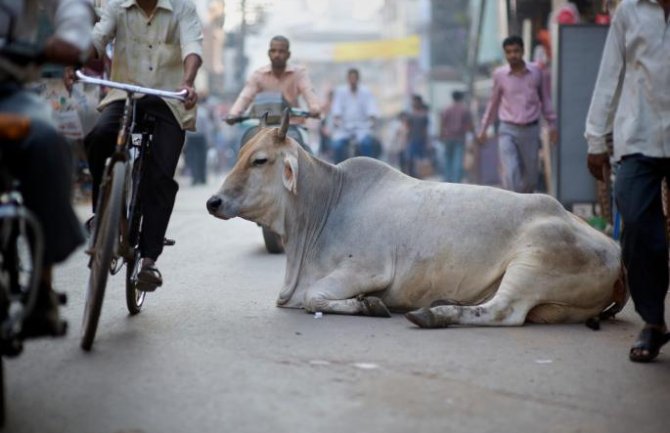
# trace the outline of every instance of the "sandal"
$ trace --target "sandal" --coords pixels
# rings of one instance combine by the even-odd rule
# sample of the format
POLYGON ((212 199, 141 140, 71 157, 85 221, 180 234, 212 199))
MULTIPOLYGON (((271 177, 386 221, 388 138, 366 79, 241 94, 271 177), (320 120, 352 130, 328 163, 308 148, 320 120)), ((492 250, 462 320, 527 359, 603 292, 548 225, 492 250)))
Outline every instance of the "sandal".
POLYGON ((661 347, 669 341, 670 341, 670 333, 664 333, 657 328, 647 327, 640 332, 636 341, 630 349, 629 357, 631 361, 644 363, 654 360, 659 354, 661 347), (642 352, 644 351, 648 352, 645 354, 642 352))
POLYGON ((154 264, 143 266, 139 272, 137 278, 137 285, 136 289, 140 291, 148 292, 152 292, 162 285, 162 276, 160 272, 154 264))

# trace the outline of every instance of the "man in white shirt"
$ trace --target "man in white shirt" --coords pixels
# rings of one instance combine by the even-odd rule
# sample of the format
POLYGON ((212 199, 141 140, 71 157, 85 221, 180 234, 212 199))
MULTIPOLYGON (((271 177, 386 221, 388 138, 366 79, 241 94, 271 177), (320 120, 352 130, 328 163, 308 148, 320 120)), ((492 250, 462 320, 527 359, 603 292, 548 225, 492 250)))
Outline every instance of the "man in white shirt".
POLYGON ((661 180, 670 178, 670 52, 670 21, 670 0, 624 0, 617 8, 609 31, 587 120, 585 133, 588 143, 588 167, 593 177, 605 181, 604 170, 610 164, 605 140, 613 131, 614 159, 620 162, 615 181, 615 199, 623 220, 622 256, 627 272, 631 295, 637 311, 646 324, 630 351, 629 358, 635 362, 649 362, 657 356, 662 345, 670 340, 664 317, 664 304, 669 282, 668 257, 668 243, 662 206, 661 191, 661 180))
MULTIPOLYGON (((195 129, 197 93, 194 88, 194 81, 198 70, 202 63, 202 25, 192 0, 109 0, 103 10, 101 18, 93 30, 94 58, 103 56, 108 43, 114 40, 111 80, 164 90, 187 90, 185 102, 144 95, 138 102, 136 117, 141 123, 147 114, 154 118, 153 146, 142 178, 143 227, 140 239, 141 269, 138 275, 138 290, 151 291, 162 285, 162 276, 155 264, 163 249, 165 235, 179 186, 174 177, 185 139, 185 131, 195 129)), ((113 88, 100 103, 101 114, 93 130, 86 136, 85 141, 93 184, 93 207, 95 204, 106 160, 113 152, 124 107, 125 92, 113 88)))
POLYGON ((363 156, 378 157, 378 148, 376 140, 372 133, 372 128, 376 119, 379 115, 374 96, 366 86, 359 84, 360 74, 357 69, 350 69, 347 74, 348 84, 340 86, 335 90, 332 106, 332 111, 334 130, 332 143, 334 163, 339 163, 349 157, 348 149, 350 140, 354 139, 357 143, 356 153, 363 156))

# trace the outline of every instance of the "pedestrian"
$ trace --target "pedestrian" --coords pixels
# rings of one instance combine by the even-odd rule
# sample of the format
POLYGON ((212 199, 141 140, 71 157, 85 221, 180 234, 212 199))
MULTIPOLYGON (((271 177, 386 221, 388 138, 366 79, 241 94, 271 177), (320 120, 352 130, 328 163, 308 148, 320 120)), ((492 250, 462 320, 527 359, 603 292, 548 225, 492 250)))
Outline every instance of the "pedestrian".
POLYGON ((547 76, 538 65, 523 60, 524 47, 523 40, 518 36, 510 36, 504 40, 502 45, 508 64, 497 68, 493 74, 493 90, 480 127, 477 139, 481 145, 487 140, 486 129, 496 116, 500 119, 498 146, 498 150, 502 184, 505 189, 526 193, 534 192, 538 181, 539 171, 538 153, 540 148, 540 116, 542 115, 550 126, 550 141, 554 144, 557 139, 555 124, 556 116, 552 107, 549 89, 545 84, 547 76))
POLYGON ((432 163, 429 153, 428 144, 428 128, 429 124, 428 107, 424 102, 420 95, 416 94, 412 96, 412 109, 407 118, 408 130, 408 144, 406 150, 405 165, 406 163, 405 172, 411 176, 422 178, 430 175, 432 163))
POLYGON ((440 137, 444 144, 445 148, 444 179, 447 182, 460 183, 463 177, 466 136, 468 132, 474 133, 471 114, 463 101, 464 97, 464 93, 460 91, 454 91, 452 94, 453 103, 441 113, 440 137))
POLYGON ((636 362, 649 362, 657 357, 660 349, 670 338, 664 317, 664 304, 669 282, 668 257, 668 242, 662 206, 661 182, 670 178, 670 94, 667 87, 670 82, 670 36, 667 32, 670 14, 670 0, 624 0, 616 9, 607 38, 587 119, 585 136, 588 142, 588 169, 595 178, 606 181, 604 174, 610 163, 606 143, 608 136, 613 133, 613 159, 619 162, 614 188, 616 204, 623 220, 623 229, 621 241, 623 263, 626 269, 630 291, 636 310, 645 323, 629 353, 630 360, 636 362))
POLYGON ((196 123, 198 126, 196 131, 187 131, 186 136, 184 153, 187 166, 191 175, 192 185, 205 185, 207 182, 207 158, 210 141, 212 134, 212 123, 210 119, 210 114, 206 102, 207 96, 205 93, 201 93, 198 98, 200 103, 197 108, 196 123))

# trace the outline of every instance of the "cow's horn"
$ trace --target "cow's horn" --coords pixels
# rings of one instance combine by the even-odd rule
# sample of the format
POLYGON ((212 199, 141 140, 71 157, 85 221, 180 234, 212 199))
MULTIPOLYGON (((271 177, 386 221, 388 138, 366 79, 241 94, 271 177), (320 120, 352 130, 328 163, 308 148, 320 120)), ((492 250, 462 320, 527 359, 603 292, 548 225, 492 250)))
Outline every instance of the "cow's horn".
POLYGON ((282 120, 278 134, 278 136, 281 140, 285 140, 287 134, 289 123, 290 113, 290 109, 286 108, 283 113, 282 120))
POLYGON ((260 120, 260 128, 267 127, 267 119, 269 114, 270 113, 266 111, 261 117, 260 120))

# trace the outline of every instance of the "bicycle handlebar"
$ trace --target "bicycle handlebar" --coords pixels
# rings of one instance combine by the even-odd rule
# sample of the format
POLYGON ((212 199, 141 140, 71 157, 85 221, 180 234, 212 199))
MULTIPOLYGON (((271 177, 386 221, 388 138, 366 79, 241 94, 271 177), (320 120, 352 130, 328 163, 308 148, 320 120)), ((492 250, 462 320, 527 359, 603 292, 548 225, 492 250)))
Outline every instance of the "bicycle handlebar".
POLYGON ((129 84, 112 81, 88 76, 77 70, 76 73, 77 78, 82 82, 104 86, 121 90, 131 93, 137 93, 184 101, 185 97, 187 94, 187 90, 183 90, 178 92, 170 91, 160 90, 129 84))
MULTIPOLYGON (((320 115, 313 115, 307 111, 299 109, 291 108, 289 112, 291 118, 320 118, 320 115)), ((256 116, 246 115, 248 116, 225 117, 223 120, 230 123, 240 123, 247 120, 253 120, 251 119, 260 120, 263 116, 256 116)))

